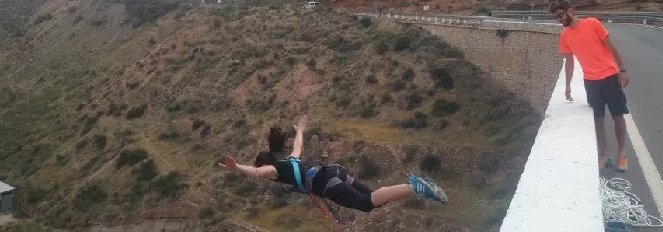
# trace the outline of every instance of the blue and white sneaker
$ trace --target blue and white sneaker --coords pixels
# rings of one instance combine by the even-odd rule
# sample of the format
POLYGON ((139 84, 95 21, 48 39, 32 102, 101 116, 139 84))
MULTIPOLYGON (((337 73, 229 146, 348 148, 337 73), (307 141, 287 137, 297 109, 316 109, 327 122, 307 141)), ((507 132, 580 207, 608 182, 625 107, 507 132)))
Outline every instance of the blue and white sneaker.
POLYGON ((443 189, 437 186, 429 180, 427 180, 412 173, 410 173, 408 177, 408 182, 413 189, 418 200, 424 197, 437 201, 440 201, 441 203, 446 205, 447 201, 447 197, 443 189))

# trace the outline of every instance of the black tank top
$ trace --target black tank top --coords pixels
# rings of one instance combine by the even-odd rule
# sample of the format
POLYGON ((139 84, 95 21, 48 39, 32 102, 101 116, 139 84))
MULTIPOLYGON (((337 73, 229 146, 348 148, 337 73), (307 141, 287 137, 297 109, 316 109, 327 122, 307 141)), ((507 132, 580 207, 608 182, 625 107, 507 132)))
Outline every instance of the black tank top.
MULTIPOLYGON (((294 170, 291 162, 288 158, 284 160, 280 160, 276 162, 275 167, 277 171, 277 179, 273 181, 297 186, 296 180, 294 174, 294 170)), ((308 170, 309 166, 305 164, 301 161, 297 162, 299 167, 302 184, 304 184, 306 180, 306 171, 308 170)))

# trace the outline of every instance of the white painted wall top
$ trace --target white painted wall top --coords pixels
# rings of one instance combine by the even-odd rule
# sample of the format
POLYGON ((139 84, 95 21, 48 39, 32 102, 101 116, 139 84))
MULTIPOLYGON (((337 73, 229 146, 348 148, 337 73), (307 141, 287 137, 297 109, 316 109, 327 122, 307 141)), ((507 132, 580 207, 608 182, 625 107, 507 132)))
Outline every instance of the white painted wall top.
POLYGON ((1 193, 13 190, 14 188, 11 186, 5 183, 0 181, 0 193, 1 193))
POLYGON ((500 230, 502 232, 575 232, 579 231, 588 232, 604 232, 603 220, 599 190, 599 172, 597 162, 597 151, 592 110, 587 103, 580 64, 576 60, 574 74, 571 87, 575 102, 569 103, 565 98, 565 76, 563 67, 552 95, 541 126, 515 193, 500 230))

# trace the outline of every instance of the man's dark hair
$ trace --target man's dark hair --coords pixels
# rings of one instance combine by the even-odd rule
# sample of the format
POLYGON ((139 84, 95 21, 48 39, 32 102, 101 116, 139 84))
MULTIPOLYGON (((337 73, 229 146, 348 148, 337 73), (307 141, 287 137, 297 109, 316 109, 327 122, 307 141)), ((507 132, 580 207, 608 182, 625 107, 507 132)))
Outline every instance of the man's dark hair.
POLYGON ((549 8, 549 12, 553 14, 554 14, 559 10, 563 10, 565 11, 573 8, 571 4, 568 0, 552 0, 549 8))
POLYGON ((269 147, 269 151, 274 153, 277 152, 282 152, 283 150, 286 139, 286 134, 282 132, 280 127, 275 126, 270 128, 270 132, 267 139, 268 139, 269 147))
POLYGON ((256 158, 254 165, 256 167, 261 167, 265 165, 273 165, 277 162, 277 158, 275 156, 277 153, 262 151, 264 152, 260 152, 256 158))

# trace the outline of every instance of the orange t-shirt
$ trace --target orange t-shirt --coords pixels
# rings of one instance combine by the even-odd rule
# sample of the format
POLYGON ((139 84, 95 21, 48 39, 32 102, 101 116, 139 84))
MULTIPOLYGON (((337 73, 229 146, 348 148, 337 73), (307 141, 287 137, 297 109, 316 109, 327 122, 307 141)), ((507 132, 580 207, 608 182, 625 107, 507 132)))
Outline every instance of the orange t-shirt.
POLYGON ((614 74, 618 73, 618 68, 612 53, 608 47, 603 43, 608 37, 609 33, 599 20, 592 18, 580 19, 578 24, 574 27, 566 27, 562 30, 559 41, 559 51, 563 54, 572 54, 576 56, 583 69, 584 79, 589 80, 599 80, 604 79, 614 74))

